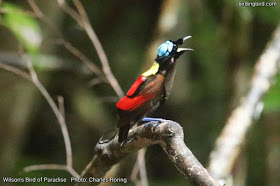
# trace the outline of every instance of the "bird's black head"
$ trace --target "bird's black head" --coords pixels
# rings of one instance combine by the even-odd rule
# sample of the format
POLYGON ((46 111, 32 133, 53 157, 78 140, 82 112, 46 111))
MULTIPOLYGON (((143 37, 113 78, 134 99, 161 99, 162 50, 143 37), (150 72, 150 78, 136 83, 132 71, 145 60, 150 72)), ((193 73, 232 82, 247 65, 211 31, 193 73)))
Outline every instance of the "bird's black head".
POLYGON ((158 51, 158 52, 157 56, 155 60, 160 64, 162 64, 166 61, 174 61, 186 51, 193 51, 193 49, 187 48, 179 48, 179 46, 183 44, 187 39, 191 38, 191 36, 185 36, 187 37, 181 38, 176 41, 169 40, 159 46, 158 51), (175 60, 170 60, 173 58, 175 60))

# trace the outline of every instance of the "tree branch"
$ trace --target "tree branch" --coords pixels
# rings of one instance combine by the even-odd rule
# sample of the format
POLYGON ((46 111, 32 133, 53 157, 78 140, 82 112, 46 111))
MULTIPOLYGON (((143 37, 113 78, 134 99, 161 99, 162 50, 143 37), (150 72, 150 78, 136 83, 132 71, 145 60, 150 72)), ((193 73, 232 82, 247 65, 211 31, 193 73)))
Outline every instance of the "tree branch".
POLYGON ((90 70, 98 76, 101 77, 103 77, 103 72, 90 60, 80 51, 76 48, 69 42, 65 41, 67 40, 61 39, 57 42, 64 44, 62 45, 71 53, 82 61, 90 70))
POLYGON ((30 80, 28 81, 32 81, 31 76, 27 73, 25 71, 21 70, 18 68, 14 67, 10 65, 4 64, 4 63, 0 61, 0 68, 1 68, 5 70, 16 74, 24 78, 25 79, 30 80))
POLYGON ((182 128, 178 123, 171 121, 167 120, 155 127, 151 124, 147 126, 141 125, 134 129, 130 130, 128 138, 132 140, 122 146, 119 144, 117 135, 114 136, 113 139, 108 142, 100 140, 96 147, 95 146, 96 153, 89 165, 87 167, 87 172, 83 174, 86 177, 94 176, 92 177, 100 177, 104 176, 107 171, 115 164, 128 155, 133 153, 140 149, 150 145, 156 144, 160 144, 167 154, 172 162, 183 175, 194 185, 200 185, 209 186, 218 185, 218 183, 209 175, 207 171, 200 163, 184 143, 184 136, 182 128))
POLYGON ((253 124, 253 120, 262 113, 262 104, 261 100, 263 96, 268 90, 272 82, 271 81, 275 76, 279 70, 280 60, 280 27, 279 25, 274 34, 273 39, 269 43, 266 49, 259 59, 256 64, 254 73, 251 84, 251 87, 245 99, 243 98, 242 102, 232 113, 230 117, 229 117, 223 130, 216 142, 215 147, 210 156, 210 161, 208 170, 213 177, 219 180, 223 180, 229 177, 234 164, 241 150, 242 143, 244 142, 245 138, 250 126, 253 124))

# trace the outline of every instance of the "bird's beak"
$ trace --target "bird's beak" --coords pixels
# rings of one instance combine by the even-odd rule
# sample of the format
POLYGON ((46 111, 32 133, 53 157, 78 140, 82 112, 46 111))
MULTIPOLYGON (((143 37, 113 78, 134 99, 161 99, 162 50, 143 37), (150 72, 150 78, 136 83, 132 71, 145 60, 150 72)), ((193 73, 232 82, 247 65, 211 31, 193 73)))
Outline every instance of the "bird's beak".
MULTIPOLYGON (((188 51, 193 51, 193 49, 189 48, 178 48, 177 51, 178 53, 188 51)), ((181 45, 183 43, 187 40, 191 38, 193 36, 187 36, 183 38, 182 38, 181 42, 182 40, 181 45)))
POLYGON ((177 52, 190 51, 195 51, 193 49, 189 48, 179 48, 178 47, 177 52))
POLYGON ((188 39, 192 38, 192 36, 187 36, 183 38, 183 42, 184 42, 188 39))

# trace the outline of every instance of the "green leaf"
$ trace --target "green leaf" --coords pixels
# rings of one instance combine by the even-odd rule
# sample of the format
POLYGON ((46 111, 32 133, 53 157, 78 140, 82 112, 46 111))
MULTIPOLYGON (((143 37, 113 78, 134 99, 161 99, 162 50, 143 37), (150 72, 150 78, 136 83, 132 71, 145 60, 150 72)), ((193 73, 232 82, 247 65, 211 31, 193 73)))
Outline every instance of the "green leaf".
POLYGON ((26 13, 20 8, 12 4, 8 3, 3 3, 3 5, 2 9, 3 9, 5 13, 4 17, 2 17, 1 22, 2 24, 12 31, 18 40, 22 43, 29 54, 37 54, 39 49, 39 47, 42 41, 42 37, 41 32, 39 25, 36 20, 33 17, 26 13))
POLYGON ((267 95, 265 96, 264 101, 264 111, 268 112, 273 111, 280 110, 280 74, 278 74, 275 80, 275 84, 271 87, 267 95))

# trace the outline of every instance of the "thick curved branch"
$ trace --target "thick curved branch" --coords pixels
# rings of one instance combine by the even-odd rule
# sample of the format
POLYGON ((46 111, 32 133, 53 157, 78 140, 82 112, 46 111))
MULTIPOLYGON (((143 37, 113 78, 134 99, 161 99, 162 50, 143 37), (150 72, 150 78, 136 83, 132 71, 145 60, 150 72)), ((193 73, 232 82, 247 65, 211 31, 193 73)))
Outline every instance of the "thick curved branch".
POLYGON ((254 74, 253 79, 252 77, 251 87, 245 99, 243 97, 242 103, 233 111, 231 115, 228 119, 226 123, 225 127, 216 142, 215 147, 213 151, 210 156, 210 161, 208 170, 213 177, 219 180, 223 180, 228 178, 230 174, 234 164, 241 150, 241 147, 246 135, 249 128, 253 123, 256 116, 259 116, 262 110, 262 104, 261 100, 263 96, 268 90, 272 82, 272 80, 280 69, 280 26, 278 26, 271 41, 264 52, 260 57, 255 67, 254 74))
POLYGON ((178 123, 168 120, 155 127, 151 124, 147 126, 141 125, 136 128, 131 130, 128 138, 132 140, 121 147, 118 141, 118 137, 116 134, 113 139, 108 142, 99 142, 96 146, 96 154, 93 158, 91 162, 88 166, 87 172, 81 176, 88 177, 92 176, 95 177, 103 177, 108 170, 115 164, 128 155, 140 149, 150 145, 156 144, 160 144, 167 154, 172 162, 183 175, 194 185, 200 185, 209 186, 218 185, 218 183, 209 175, 207 171, 200 163, 184 143, 184 136, 182 128, 178 123))

